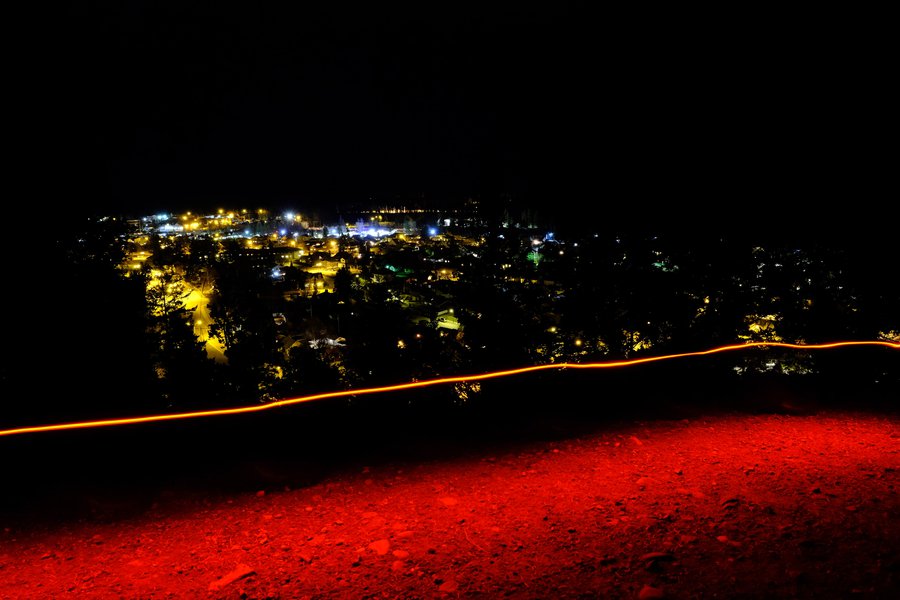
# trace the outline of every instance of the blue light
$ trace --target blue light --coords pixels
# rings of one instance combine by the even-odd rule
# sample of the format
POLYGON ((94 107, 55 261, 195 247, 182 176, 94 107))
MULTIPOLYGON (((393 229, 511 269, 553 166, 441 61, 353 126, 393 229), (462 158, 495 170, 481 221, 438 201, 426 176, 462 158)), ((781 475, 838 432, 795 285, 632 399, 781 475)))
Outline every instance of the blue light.
POLYGON ((429 226, 428 231, 429 236, 434 236, 438 234, 438 231, 436 227, 430 227, 429 226))
POLYGON ((283 237, 286 235, 287 231, 286 229, 281 229, 280 228, 279 235, 283 237))

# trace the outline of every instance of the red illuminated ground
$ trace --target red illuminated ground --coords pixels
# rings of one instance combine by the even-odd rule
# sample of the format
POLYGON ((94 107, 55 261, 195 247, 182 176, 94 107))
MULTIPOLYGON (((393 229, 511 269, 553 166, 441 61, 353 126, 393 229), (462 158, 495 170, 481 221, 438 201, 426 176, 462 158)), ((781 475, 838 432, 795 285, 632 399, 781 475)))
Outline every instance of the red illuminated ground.
MULTIPOLYGON (((679 421, 631 422, 572 440, 531 442, 503 452, 461 451, 448 460, 386 464, 331 474, 319 482, 288 490, 281 486, 224 497, 200 497, 179 492, 157 493, 153 507, 125 518, 109 516, 116 510, 98 501, 93 518, 56 525, 0 522, 0 598, 366 598, 513 597, 517 598, 892 597, 900 588, 900 419, 893 416, 833 412, 816 415, 731 415, 679 421)), ((276 479, 261 472, 260 481, 276 479)))

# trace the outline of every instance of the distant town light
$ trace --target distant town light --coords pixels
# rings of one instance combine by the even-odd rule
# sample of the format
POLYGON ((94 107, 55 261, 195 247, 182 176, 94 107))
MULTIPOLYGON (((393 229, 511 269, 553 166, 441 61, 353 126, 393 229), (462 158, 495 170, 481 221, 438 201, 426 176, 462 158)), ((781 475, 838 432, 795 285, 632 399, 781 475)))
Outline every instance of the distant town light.
POLYGON ((429 236, 436 236, 438 233, 438 229, 435 227, 430 227, 429 226, 428 231, 429 236))

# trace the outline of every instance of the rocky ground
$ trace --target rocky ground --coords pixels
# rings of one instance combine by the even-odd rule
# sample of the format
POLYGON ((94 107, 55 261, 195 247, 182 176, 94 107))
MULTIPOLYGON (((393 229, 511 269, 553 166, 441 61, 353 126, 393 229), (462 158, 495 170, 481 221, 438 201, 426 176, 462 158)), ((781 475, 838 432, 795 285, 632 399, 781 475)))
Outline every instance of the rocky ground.
POLYGON ((396 460, 330 472, 319 480, 299 485, 296 474, 258 465, 259 490, 230 493, 141 489, 141 500, 129 496, 88 498, 89 511, 77 518, 42 521, 5 516, 0 524, 0 598, 496 598, 642 598, 900 597, 900 418, 869 413, 825 411, 815 415, 737 414, 691 419, 618 423, 576 438, 513 444, 504 450, 462 449, 442 459, 396 460))

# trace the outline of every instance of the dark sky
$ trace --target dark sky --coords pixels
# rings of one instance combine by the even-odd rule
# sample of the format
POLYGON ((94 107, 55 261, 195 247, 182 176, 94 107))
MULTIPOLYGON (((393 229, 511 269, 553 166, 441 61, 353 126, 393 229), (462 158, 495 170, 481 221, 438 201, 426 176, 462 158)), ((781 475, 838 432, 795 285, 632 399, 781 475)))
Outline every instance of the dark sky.
POLYGON ((30 134, 25 155, 36 173, 30 191, 39 199, 64 197, 71 211, 144 211, 230 204, 335 207, 376 197, 445 201, 476 194, 489 203, 505 193, 545 212, 565 214, 580 202, 588 202, 592 216, 615 220, 642 219, 683 226, 706 216, 721 227, 793 227, 808 224, 810 215, 834 228, 850 223, 858 229, 884 220, 877 207, 885 197, 896 198, 892 163, 883 149, 896 143, 885 38, 868 29, 872 22, 835 14, 679 14, 596 12, 546 6, 470 10, 453 2, 418 10, 341 8, 311 9, 302 1, 292 10, 270 8, 266 3, 130 2, 80 3, 38 27, 27 53, 35 64, 24 69, 24 122, 30 134), (839 212, 823 211, 824 200, 839 200, 839 212))

